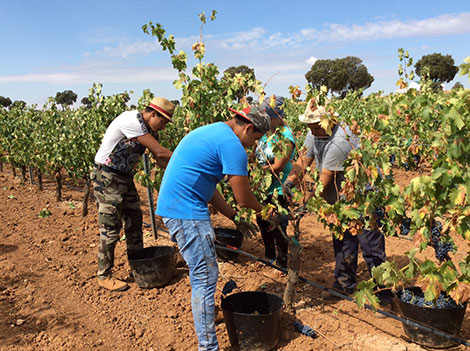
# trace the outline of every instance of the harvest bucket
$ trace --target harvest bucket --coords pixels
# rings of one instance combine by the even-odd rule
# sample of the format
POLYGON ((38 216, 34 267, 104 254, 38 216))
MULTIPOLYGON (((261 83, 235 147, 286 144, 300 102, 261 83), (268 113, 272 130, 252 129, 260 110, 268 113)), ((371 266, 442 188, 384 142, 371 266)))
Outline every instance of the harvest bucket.
MULTIPOLYGON (((403 290, 397 292, 397 305, 402 315, 407 318, 429 327, 436 329, 454 336, 457 336, 462 324, 467 304, 453 308, 435 308, 421 307, 404 301, 400 299, 403 290)), ((443 337, 407 324, 403 323, 405 333, 411 341, 421 345, 433 348, 449 348, 458 344, 454 341, 450 340, 443 337)), ((406 288, 415 295, 423 294, 419 287, 406 288)))
POLYGON ((282 299, 277 296, 263 292, 246 292, 236 293, 222 299, 221 305, 230 342, 233 348, 243 351, 268 351, 275 347, 278 341, 280 332, 280 324, 282 313, 282 299))
MULTIPOLYGON (((235 229, 225 228, 215 228, 214 230, 217 241, 223 244, 231 246, 236 248, 240 248, 242 244, 243 238, 242 233, 235 229)), ((215 248, 217 253, 220 258, 230 260, 234 260, 238 257, 238 253, 215 248)))
POLYGON ((129 264, 137 285, 141 288, 152 288, 164 286, 173 278, 175 267, 174 254, 173 247, 169 246, 153 246, 139 250, 129 251, 128 256, 129 264))

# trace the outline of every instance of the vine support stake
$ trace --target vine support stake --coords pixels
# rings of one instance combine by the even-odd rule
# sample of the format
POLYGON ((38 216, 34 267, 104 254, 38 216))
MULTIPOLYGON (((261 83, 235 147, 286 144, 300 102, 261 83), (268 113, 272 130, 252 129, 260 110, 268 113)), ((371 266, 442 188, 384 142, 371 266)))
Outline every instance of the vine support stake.
MULTIPOLYGON (((151 185, 148 185, 147 188, 148 201, 149 209, 149 213, 151 221, 151 224, 155 240, 158 237, 157 232, 156 222, 155 218, 153 190, 151 185)), ((144 169, 145 173, 150 177, 150 173, 149 160, 148 156, 145 152, 143 156, 144 169)))
POLYGON ((33 171, 31 166, 28 166, 29 177, 30 179, 30 184, 34 184, 33 175, 33 171))

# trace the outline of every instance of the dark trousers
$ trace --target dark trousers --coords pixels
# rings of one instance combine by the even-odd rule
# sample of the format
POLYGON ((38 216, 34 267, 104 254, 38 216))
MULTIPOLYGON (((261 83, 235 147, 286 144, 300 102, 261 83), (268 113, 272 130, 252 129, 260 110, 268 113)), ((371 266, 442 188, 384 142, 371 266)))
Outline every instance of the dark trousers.
POLYGON ((335 258, 335 271, 334 269, 335 280, 333 287, 344 291, 348 293, 352 293, 356 286, 356 278, 358 258, 358 248, 360 244, 363 257, 370 272, 373 267, 381 264, 386 260, 385 249, 385 240, 381 231, 377 229, 373 230, 368 230, 364 229, 362 234, 352 236, 347 230, 342 241, 333 237, 333 242, 335 258))
MULTIPOLYGON (((266 221, 259 218, 258 217, 257 222, 260 229, 263 241, 265 248, 265 256, 268 260, 272 260, 277 259, 277 264, 281 267, 287 267, 288 241, 284 237, 278 227, 271 231, 269 229, 270 224, 266 221), (276 245, 277 247, 277 255, 276 252, 276 245)), ((285 233, 287 233, 288 219, 288 215, 283 215, 280 222, 280 226, 285 233)), ((286 204, 284 198, 279 195, 278 200, 283 207, 286 208, 286 204)), ((267 202, 270 202, 272 198, 268 198, 267 202)))

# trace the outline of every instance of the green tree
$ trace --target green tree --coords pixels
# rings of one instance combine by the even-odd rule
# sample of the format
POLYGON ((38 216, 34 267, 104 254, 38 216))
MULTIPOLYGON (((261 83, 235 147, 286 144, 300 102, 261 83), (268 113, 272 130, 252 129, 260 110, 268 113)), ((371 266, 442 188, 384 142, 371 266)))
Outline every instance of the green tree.
POLYGON ((180 101, 178 100, 171 100, 171 101, 175 106, 179 106, 180 105, 180 101))
POLYGON ((452 88, 452 90, 457 90, 464 89, 464 87, 462 83, 458 82, 456 82, 452 88))
POLYGON ((422 79, 429 79, 436 83, 440 83, 449 82, 453 80, 458 71, 458 67, 454 65, 454 61, 451 55, 443 55, 439 53, 434 53, 429 55, 424 55, 415 65, 416 74, 422 79))
POLYGON ((126 105, 130 100, 130 96, 128 92, 126 92, 128 91, 124 92, 120 94, 117 95, 120 95, 126 105))
MULTIPOLYGON (((239 74, 244 77, 247 78, 255 80, 256 79, 254 69, 249 67, 245 65, 241 65, 239 66, 232 66, 228 68, 224 71, 224 77, 235 78, 237 74, 239 74)), ((245 96, 247 92, 242 89, 238 89, 235 94, 237 98, 237 102, 238 101, 245 96)))
POLYGON ((57 92, 55 99, 57 103, 58 104, 62 106, 64 108, 65 106, 69 106, 75 103, 77 100, 78 95, 71 90, 66 90, 62 92, 57 92))
POLYGON ((332 60, 317 60, 305 77, 314 89, 318 89, 322 86, 326 86, 331 93, 336 93, 343 97, 350 91, 353 91, 370 87, 374 80, 373 76, 369 74, 367 68, 359 57, 348 56, 348 57, 332 60))
POLYGON ((329 78, 333 75, 333 70, 334 60, 326 59, 324 60, 317 60, 311 68, 305 75, 306 80, 309 82, 314 89, 320 89, 321 86, 325 86, 329 87, 329 78))
POLYGON ((5 107, 9 107, 12 103, 11 99, 8 97, 6 97, 0 96, 0 105, 5 107))
POLYGON ((13 108, 17 108, 21 110, 26 108, 26 102, 22 100, 16 100, 10 105, 10 109, 13 108))
POLYGON ((85 106, 88 109, 92 108, 93 103, 92 102, 88 97, 85 97, 81 99, 81 104, 85 106))

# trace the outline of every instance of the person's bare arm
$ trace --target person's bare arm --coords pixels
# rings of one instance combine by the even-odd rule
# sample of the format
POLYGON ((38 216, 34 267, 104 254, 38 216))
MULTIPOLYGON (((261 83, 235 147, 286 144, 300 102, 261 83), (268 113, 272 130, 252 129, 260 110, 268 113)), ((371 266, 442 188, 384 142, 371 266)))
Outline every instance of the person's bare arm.
POLYGON ((300 156, 297 160, 293 165, 292 169, 289 174, 289 176, 287 179, 291 181, 295 184, 299 184, 302 179, 305 172, 305 169, 310 166, 313 162, 314 158, 305 156, 300 156))
POLYGON ((209 202, 215 209, 227 217, 231 219, 235 218, 236 212, 225 200, 218 190, 216 189, 213 196, 209 202))
POLYGON ((251 190, 248 176, 229 175, 228 178, 229 183, 231 186, 235 199, 239 206, 253 209, 258 213, 262 211, 263 206, 261 205, 253 194, 251 190))
POLYGON ((162 168, 166 168, 167 165, 172 154, 172 152, 166 148, 161 145, 151 134, 148 133, 142 136, 137 137, 138 142, 147 148, 148 148, 155 158, 158 165, 162 168))
POLYGON ((323 194, 326 188, 334 181, 335 175, 335 171, 328 170, 326 169, 322 169, 320 176, 320 181, 323 185, 323 191, 321 195, 323 196, 323 194))
MULTIPOLYGON (((271 165, 267 165, 262 168, 267 169, 272 169, 276 175, 280 175, 279 174, 284 168, 289 161, 289 157, 275 157, 274 161, 271 165)), ((293 148, 293 144, 289 142, 289 147, 286 151, 286 154, 289 155, 291 154, 293 148)))

